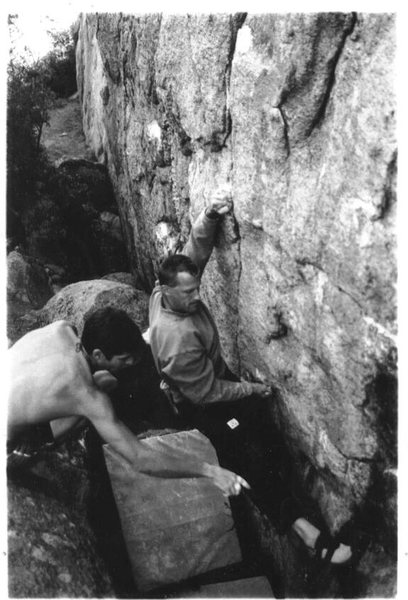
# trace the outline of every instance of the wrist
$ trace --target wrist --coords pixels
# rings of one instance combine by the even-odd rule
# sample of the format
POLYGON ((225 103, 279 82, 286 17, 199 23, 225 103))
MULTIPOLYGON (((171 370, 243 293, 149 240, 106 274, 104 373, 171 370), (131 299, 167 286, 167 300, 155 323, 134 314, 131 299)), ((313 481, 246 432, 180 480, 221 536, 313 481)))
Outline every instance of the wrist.
POLYGON ((254 392, 254 387, 252 383, 250 382, 244 381, 242 381, 240 382, 245 395, 247 396, 251 396, 254 392))
POLYGON ((203 476, 206 477, 211 477, 213 476, 214 466, 209 464, 210 463, 203 463, 203 476))

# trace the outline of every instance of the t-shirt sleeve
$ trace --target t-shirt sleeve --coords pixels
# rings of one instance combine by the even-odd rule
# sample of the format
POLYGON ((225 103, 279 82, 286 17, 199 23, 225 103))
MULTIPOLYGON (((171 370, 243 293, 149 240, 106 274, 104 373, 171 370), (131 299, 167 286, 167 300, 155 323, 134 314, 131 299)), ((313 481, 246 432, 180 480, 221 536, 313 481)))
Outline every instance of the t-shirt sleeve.
POLYGON ((214 246, 215 237, 218 221, 209 218, 206 215, 204 210, 198 217, 192 226, 188 240, 182 252, 184 254, 188 256, 197 266, 199 269, 201 275, 210 257, 214 246))

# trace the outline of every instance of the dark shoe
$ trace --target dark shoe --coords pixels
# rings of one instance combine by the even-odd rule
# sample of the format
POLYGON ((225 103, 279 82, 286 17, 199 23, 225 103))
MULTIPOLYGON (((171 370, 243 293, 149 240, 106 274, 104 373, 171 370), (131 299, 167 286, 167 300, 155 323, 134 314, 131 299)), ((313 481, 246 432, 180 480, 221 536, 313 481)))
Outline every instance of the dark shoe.
MULTIPOLYGON (((339 532, 332 537, 324 528, 316 541, 313 556, 307 570, 307 574, 305 581, 307 588, 307 593, 309 598, 315 598, 328 597, 328 591, 332 585, 335 591, 340 584, 340 577, 353 577, 354 570, 367 548, 369 541, 368 536, 354 526, 353 522, 349 522, 341 528, 339 532), (334 553, 341 543, 351 548, 351 557, 340 563, 333 563, 332 560, 334 553), (323 558, 323 550, 327 550, 327 552, 323 558)), ((334 596, 334 591, 331 597, 338 597, 338 590, 334 596)))
MULTIPOLYGON (((338 536, 333 537, 326 531, 321 531, 315 543, 315 547, 312 551, 315 559, 324 563, 331 563, 333 556, 335 552, 342 542, 336 537, 338 536), (328 552, 323 556, 324 549, 328 552)), ((332 563, 335 564, 345 564, 343 563, 332 563)), ((343 562, 348 562, 349 559, 343 562)))
POLYGON ((332 537, 327 530, 322 530, 317 539, 315 545, 313 552, 316 559, 325 563, 329 563, 336 567, 348 566, 352 564, 355 565, 360 559, 367 548, 369 541, 368 536, 355 526, 354 522, 350 521, 341 528, 338 533, 332 537), (338 563, 332 562, 333 555, 340 544, 350 547, 351 551, 350 558, 338 563), (327 551, 323 558, 323 550, 327 551))

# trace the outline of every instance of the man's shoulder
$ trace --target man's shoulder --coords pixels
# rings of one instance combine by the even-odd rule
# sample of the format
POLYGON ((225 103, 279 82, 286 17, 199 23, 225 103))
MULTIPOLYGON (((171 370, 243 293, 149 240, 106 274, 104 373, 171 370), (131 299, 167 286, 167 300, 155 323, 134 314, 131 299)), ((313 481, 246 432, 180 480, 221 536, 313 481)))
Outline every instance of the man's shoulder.
POLYGON ((155 333, 156 343, 152 343, 158 354, 162 359, 197 351, 201 352, 202 348, 202 344, 199 337, 197 329, 191 319, 187 317, 180 320, 172 319, 170 314, 166 316, 171 318, 165 318, 156 329, 155 333))
POLYGON ((35 348, 39 345, 44 345, 44 349, 50 345, 58 344, 62 341, 73 340, 76 336, 75 330, 69 322, 65 320, 58 320, 39 328, 35 329, 27 333, 12 345, 9 350, 12 354, 23 351, 26 348, 35 348))

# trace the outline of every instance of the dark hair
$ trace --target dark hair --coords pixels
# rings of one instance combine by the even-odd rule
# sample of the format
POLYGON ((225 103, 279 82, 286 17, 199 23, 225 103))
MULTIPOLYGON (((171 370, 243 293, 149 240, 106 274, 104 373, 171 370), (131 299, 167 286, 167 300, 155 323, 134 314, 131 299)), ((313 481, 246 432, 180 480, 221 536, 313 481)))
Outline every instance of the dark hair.
POLYGON ((90 353, 95 349, 100 349, 104 354, 108 360, 114 355, 129 353, 137 356, 142 357, 146 350, 146 345, 138 326, 124 310, 109 306, 98 309, 86 317, 81 338, 82 343, 88 353, 90 353))
POLYGON ((199 270, 197 266, 188 256, 181 254, 175 254, 169 256, 163 260, 159 267, 158 277, 160 285, 167 285, 173 287, 177 284, 176 279, 178 273, 183 272, 187 272, 196 277, 199 275, 199 270))

